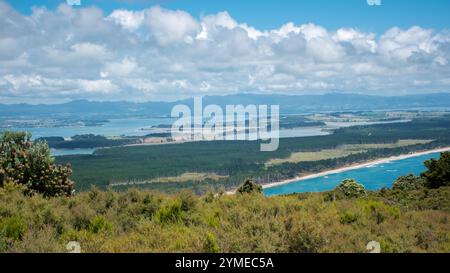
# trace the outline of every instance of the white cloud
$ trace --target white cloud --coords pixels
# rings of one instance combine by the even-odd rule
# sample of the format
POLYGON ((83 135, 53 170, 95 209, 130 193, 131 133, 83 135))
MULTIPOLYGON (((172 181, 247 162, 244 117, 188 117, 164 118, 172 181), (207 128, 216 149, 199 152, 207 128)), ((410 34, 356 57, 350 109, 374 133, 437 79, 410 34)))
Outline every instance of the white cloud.
POLYGON ((3 77, 5 81, 11 85, 14 90, 19 90, 23 88, 33 88, 42 86, 42 80, 41 76, 37 75, 6 75, 3 77))
POLYGON ((104 47, 103 46, 91 43, 87 42, 89 43, 78 43, 71 46, 71 48, 76 56, 76 57, 80 57, 85 58, 83 57, 94 58, 101 58, 105 56, 106 56, 106 51, 104 47))
POLYGON ((113 93, 117 92, 119 88, 115 85, 109 80, 102 79, 96 80, 90 80, 80 79, 82 80, 78 80, 78 82, 82 90, 86 90, 88 92, 100 93, 104 94, 113 93))
POLYGON ((217 34, 221 32, 221 29, 233 30, 234 29, 240 29, 244 30, 249 38, 255 40, 262 36, 267 36, 267 33, 260 31, 253 27, 249 26, 245 23, 238 23, 230 16, 228 12, 224 11, 213 15, 207 15, 202 18, 201 26, 201 30, 198 34, 196 38, 199 39, 208 39, 208 34, 212 39, 217 34))
POLYGON ((161 8, 157 6, 145 11, 145 25, 150 29, 150 34, 154 36, 159 44, 164 45, 185 41, 186 38, 196 34, 200 27, 197 21, 189 14, 183 11, 178 10, 174 11, 161 8))
POLYGON ((101 77, 116 76, 123 77, 132 74, 133 72, 137 72, 139 69, 138 65, 134 59, 135 58, 124 58, 122 61, 118 62, 110 62, 105 64, 104 68, 100 73, 101 77))
POLYGON ((114 10, 107 18, 107 19, 111 20, 120 25, 124 28, 128 30, 133 31, 139 28, 142 24, 144 20, 144 13, 142 12, 137 12, 120 9, 118 10, 114 10))
POLYGON ((76 8, 63 4, 53 11, 42 8, 34 8, 30 16, 21 15, 0 0, 0 38, 0 89, 2 100, 9 97, 15 101, 33 98, 37 100, 89 98, 102 100, 121 99, 133 100, 162 99, 174 99, 195 94, 222 94, 246 91, 300 94, 333 91, 362 92, 373 94, 388 94, 393 90, 404 93, 450 91, 450 30, 435 31, 417 26, 406 29, 394 27, 379 35, 363 32, 354 27, 331 30, 311 23, 299 25, 289 22, 276 29, 261 30, 244 22, 238 22, 226 11, 195 18, 185 11, 164 9, 158 6, 138 11, 115 10, 108 14, 95 7, 82 7, 76 8))

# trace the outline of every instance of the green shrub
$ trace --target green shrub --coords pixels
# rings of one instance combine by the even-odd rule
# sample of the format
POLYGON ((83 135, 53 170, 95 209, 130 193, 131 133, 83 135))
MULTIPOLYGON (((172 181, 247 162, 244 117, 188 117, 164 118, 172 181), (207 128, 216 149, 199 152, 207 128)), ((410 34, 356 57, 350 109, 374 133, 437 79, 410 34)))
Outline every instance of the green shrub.
POLYGON ((208 232, 207 231, 205 241, 203 245, 203 251, 206 253, 218 253, 220 252, 220 248, 217 242, 216 238, 212 233, 208 232))
POLYGON ((196 201, 194 196, 192 193, 192 192, 187 191, 183 191, 179 194, 179 198, 181 203, 181 209, 184 211, 189 211, 195 208, 196 204, 196 201))
POLYGON ((169 204, 160 208, 156 213, 156 218, 159 222, 164 224, 177 222, 181 220, 182 212, 182 206, 180 201, 178 200, 174 200, 169 204))
POLYGON ((364 186, 363 185, 358 183, 353 179, 345 179, 337 186, 336 190, 340 191, 345 197, 350 198, 356 198, 361 197, 366 195, 366 191, 364 186))
POLYGON ((212 189, 209 189, 204 196, 204 201, 207 203, 212 203, 215 199, 216 195, 212 189))
POLYGON ((91 219, 89 226, 89 231, 91 231, 93 233, 108 232, 112 230, 112 224, 106 219, 102 216, 98 215, 91 219))
POLYGON ((325 237, 321 234, 321 230, 317 224, 307 223, 302 223, 302 224, 291 229, 291 231, 287 233, 287 243, 289 252, 298 253, 316 253, 320 252, 322 248, 326 243, 325 237))
POLYGON ((262 193, 262 186, 256 183, 255 183, 250 179, 246 179, 242 185, 237 189, 237 192, 241 194, 248 193, 262 193))
POLYGON ((0 223, 0 232, 1 236, 11 240, 20 240, 25 232, 27 228, 26 223, 21 219, 17 217, 9 217, 2 219, 0 223))
POLYGON ((79 203, 81 204, 74 205, 69 212, 71 216, 72 220, 72 224, 75 229, 80 230, 84 229, 88 229, 92 219, 94 218, 96 214, 95 212, 88 204, 84 203, 79 203))
POLYGON ((398 177, 393 184, 392 189, 395 190, 407 191, 416 190, 423 188, 425 186, 426 182, 423 178, 414 176, 413 174, 408 174, 410 175, 398 177))
POLYGON ((340 222, 343 224, 351 224, 357 221, 359 217, 357 214, 346 211, 342 216, 341 215, 340 222))
POLYGON ((147 194, 144 198, 142 202, 141 209, 141 214, 145 216, 146 217, 150 218, 155 214, 159 207, 159 202, 152 196, 154 195, 147 194))
POLYGON ((425 178, 427 182, 427 187, 432 188, 438 188, 442 186, 450 186, 450 152, 443 152, 438 160, 434 159, 431 159, 424 162, 425 166, 426 166, 427 170, 421 174, 421 177, 425 178))
POLYGON ((366 201, 365 204, 365 209, 367 214, 373 219, 374 219, 377 224, 381 224, 382 223, 387 219, 398 219, 400 216, 400 209, 396 207, 388 205, 383 202, 379 201, 366 201))

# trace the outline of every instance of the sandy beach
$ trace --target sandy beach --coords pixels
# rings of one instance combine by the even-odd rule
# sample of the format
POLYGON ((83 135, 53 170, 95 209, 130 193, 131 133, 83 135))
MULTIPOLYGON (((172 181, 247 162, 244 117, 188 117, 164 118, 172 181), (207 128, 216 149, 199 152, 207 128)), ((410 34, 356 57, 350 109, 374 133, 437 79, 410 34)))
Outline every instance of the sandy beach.
POLYGON ((439 152, 450 151, 450 147, 440 148, 436 149, 423 151, 395 156, 374 160, 363 163, 353 165, 330 170, 308 175, 301 176, 294 178, 278 182, 274 182, 262 185, 264 189, 265 188, 269 188, 294 182, 304 180, 315 178, 346 171, 370 166, 378 164, 386 163, 392 161, 400 160, 419 156, 439 152))
MULTIPOLYGON (((384 158, 382 158, 362 163, 352 165, 330 170, 308 175, 300 176, 294 178, 281 181, 264 184, 262 186, 264 189, 282 185, 304 180, 315 178, 346 171, 370 166, 378 164, 386 163, 392 161, 400 160, 419 156, 434 153, 442 152, 446 151, 450 151, 450 146, 446 147, 429 150, 417 152, 384 158)), ((226 191, 226 194, 234 194, 236 190, 226 191)))

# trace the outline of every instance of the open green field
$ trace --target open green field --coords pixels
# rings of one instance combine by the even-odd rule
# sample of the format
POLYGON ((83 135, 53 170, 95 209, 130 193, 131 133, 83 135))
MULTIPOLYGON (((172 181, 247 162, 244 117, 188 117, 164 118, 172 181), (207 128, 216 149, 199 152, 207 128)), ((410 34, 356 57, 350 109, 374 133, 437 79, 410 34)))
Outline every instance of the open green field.
POLYGON ((345 144, 334 149, 326 149, 318 151, 310 152, 292 152, 288 158, 282 158, 272 159, 267 162, 266 165, 267 166, 279 165, 285 163, 294 163, 323 160, 344 157, 354 154, 363 153, 367 152, 370 149, 383 149, 403 147, 414 145, 422 144, 426 144, 432 142, 432 140, 427 140, 401 139, 394 143, 385 143, 363 144, 345 144))
MULTIPOLYGON (((450 145, 450 116, 446 116, 439 118, 414 120, 409 123, 400 123, 360 126, 337 129, 333 135, 296 138, 281 138, 279 150, 272 152, 260 152, 260 141, 213 141, 176 144, 124 147, 117 147, 98 150, 92 155, 77 155, 58 157, 56 163, 71 163, 73 170, 72 178, 76 181, 77 190, 88 190, 92 184, 104 189, 115 182, 126 181, 147 181, 165 177, 177 177, 186 173, 213 173, 224 177, 217 180, 209 178, 199 181, 185 179, 175 182, 174 180, 143 184, 137 186, 171 192, 186 188, 192 189, 198 193, 204 192, 211 187, 216 188, 220 187, 231 188, 236 186, 247 177, 252 177, 255 181, 262 183, 292 178, 303 173, 309 173, 388 156, 450 145), (323 159, 319 158, 315 161, 292 163, 285 163, 266 167, 267 162, 274 159, 287 159, 292 153, 305 152, 317 152, 328 150, 338 149, 339 147, 364 148, 366 152, 350 154, 342 157, 323 159), (434 141, 411 142, 411 140, 430 140, 434 141), (345 145, 366 145, 364 146, 343 146, 345 145)), ((114 188, 119 190, 127 189, 125 184, 114 188)))
POLYGON ((175 183, 193 181, 203 181, 208 179, 213 180, 217 180, 228 177, 227 176, 223 176, 212 173, 195 173, 187 172, 178 176, 166 177, 159 177, 154 179, 148 180, 144 180, 140 181, 136 180, 112 182, 109 184, 112 186, 130 186, 146 184, 153 183, 175 183))

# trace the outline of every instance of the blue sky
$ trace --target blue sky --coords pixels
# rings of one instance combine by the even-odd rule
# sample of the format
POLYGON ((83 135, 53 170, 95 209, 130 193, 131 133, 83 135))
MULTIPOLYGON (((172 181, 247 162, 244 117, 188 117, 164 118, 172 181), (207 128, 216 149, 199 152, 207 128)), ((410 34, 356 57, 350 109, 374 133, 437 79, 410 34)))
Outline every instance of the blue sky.
POLYGON ((61 0, 32 1, 28 0, 0 0, 0 102, 58 102, 79 99, 102 100, 172 100, 199 95, 220 95, 245 92, 272 94, 320 94, 333 92, 386 95, 450 92, 450 0, 381 0, 381 6, 368 5, 367 0, 313 0, 309 1, 225 0, 81 0, 81 6, 68 6, 61 0))
MULTIPOLYGON (((289 21, 299 24, 312 22, 332 30, 344 27, 356 27, 364 31, 381 33, 393 26, 407 28, 416 25, 426 28, 441 29, 450 28, 450 0, 381 0, 381 6, 369 6, 365 0, 240 0, 81 0, 82 6, 94 5, 101 8, 108 14, 115 9, 122 8, 136 10, 146 8, 153 5, 158 5, 171 9, 181 9, 188 12, 193 16, 198 18, 203 14, 209 14, 227 10, 238 22, 245 22, 259 29, 274 29, 289 21)), ((8 0, 7 2, 24 14, 30 14, 32 6, 45 6, 52 10, 64 0, 44 0, 40 1, 32 0, 8 0)))

